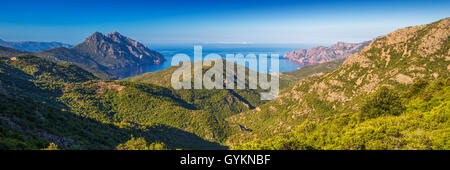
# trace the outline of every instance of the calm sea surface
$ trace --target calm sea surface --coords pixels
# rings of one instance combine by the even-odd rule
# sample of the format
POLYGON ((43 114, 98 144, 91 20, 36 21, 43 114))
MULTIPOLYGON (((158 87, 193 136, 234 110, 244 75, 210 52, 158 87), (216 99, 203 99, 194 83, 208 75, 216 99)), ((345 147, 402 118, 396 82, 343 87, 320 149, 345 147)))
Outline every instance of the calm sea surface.
MULTIPOLYGON (((255 54, 257 56, 262 53, 267 54, 269 58, 271 54, 279 54, 279 72, 287 72, 295 70, 300 68, 299 65, 287 59, 283 58, 283 55, 288 52, 302 48, 309 48, 304 46, 295 48, 296 47, 273 47, 253 45, 216 45, 202 45, 202 55, 203 57, 211 53, 219 54, 222 58, 226 58, 226 54, 243 54, 244 56, 251 53, 255 54)), ((174 55, 181 53, 183 53, 189 56, 191 61, 194 61, 194 45, 169 45, 163 46, 159 46, 150 46, 150 49, 157 51, 164 55, 166 61, 159 65, 155 65, 143 66, 132 71, 130 73, 128 76, 120 77, 123 78, 130 77, 138 75, 143 73, 156 71, 163 70, 171 66, 171 62, 174 55)))

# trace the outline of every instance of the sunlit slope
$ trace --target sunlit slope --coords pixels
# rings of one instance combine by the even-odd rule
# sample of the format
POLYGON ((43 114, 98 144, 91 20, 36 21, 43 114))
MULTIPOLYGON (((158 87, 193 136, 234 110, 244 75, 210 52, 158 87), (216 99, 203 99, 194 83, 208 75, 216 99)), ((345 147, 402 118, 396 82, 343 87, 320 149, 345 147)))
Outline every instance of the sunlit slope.
POLYGON ((445 78, 449 76, 450 64, 449 52, 450 44, 450 19, 446 18, 430 24, 400 29, 374 41, 360 52, 353 55, 346 59, 343 64, 333 71, 320 75, 310 77, 300 82, 291 89, 286 91, 278 98, 253 110, 242 113, 226 119, 247 129, 229 138, 228 144, 232 145, 256 139, 262 139, 293 130, 299 125, 306 121, 310 122, 323 121, 328 118, 344 113, 358 111, 368 95, 383 87, 401 91, 406 89, 411 83, 420 78, 427 80, 432 80, 441 77, 445 78))

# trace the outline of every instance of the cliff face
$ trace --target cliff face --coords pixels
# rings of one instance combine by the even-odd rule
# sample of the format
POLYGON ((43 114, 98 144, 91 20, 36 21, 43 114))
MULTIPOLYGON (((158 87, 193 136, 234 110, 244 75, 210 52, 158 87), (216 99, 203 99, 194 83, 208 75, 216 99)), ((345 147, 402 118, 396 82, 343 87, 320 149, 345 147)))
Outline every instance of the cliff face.
POLYGON ((289 60, 294 61, 298 63, 302 66, 318 64, 327 62, 340 59, 344 59, 353 54, 362 50, 364 46, 368 45, 372 41, 365 41, 360 43, 349 43, 339 42, 329 47, 325 47, 321 46, 315 47, 308 49, 301 49, 297 51, 293 51, 284 55, 284 58, 288 58, 289 60))

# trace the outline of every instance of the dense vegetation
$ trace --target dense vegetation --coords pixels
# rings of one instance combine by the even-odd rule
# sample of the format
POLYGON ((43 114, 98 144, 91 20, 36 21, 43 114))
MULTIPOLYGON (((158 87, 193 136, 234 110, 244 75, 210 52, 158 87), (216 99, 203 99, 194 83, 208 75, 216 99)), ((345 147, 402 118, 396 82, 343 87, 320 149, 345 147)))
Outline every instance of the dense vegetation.
MULTIPOLYGON (((237 89, 211 90, 174 90, 169 87, 165 87, 152 84, 126 81, 103 81, 86 71, 73 64, 61 62, 56 63, 30 55, 20 55, 10 58, 3 58, 0 63, 0 91, 2 103, 1 121, 2 125, 1 148, 6 149, 38 149, 42 148, 59 149, 132 149, 131 144, 146 141, 152 142, 145 149, 153 148, 163 143, 165 148, 174 149, 178 148, 189 149, 225 148, 214 142, 222 143, 230 135, 240 128, 228 124, 224 119, 229 116, 252 109, 265 102, 258 99, 260 90, 237 89), (136 135, 138 139, 132 138, 129 142, 124 143, 129 135, 136 135)), ((154 77, 145 77, 150 81, 154 77)), ((170 68, 165 72, 172 72, 170 68)))
POLYGON ((105 123, 119 123, 124 122, 128 123, 148 126, 162 124, 178 128, 198 135, 208 140, 219 141, 225 139, 229 132, 227 125, 224 121, 213 114, 199 109, 174 95, 170 89, 149 84, 125 82, 97 81, 89 81, 78 84, 72 84, 72 86, 64 89, 63 94, 58 100, 68 106, 72 112, 85 117, 90 117, 105 123))
POLYGON ((390 89, 386 87, 381 87, 378 91, 371 95, 362 106, 360 112, 365 114, 361 115, 363 119, 374 118, 378 117, 382 115, 393 115, 395 116, 401 114, 405 109, 402 103, 402 99, 400 97, 395 91, 390 89))
POLYGON ((400 95, 396 96, 396 92, 391 89, 383 88, 367 99, 360 111, 356 113, 348 113, 332 116, 322 121, 309 120, 304 122, 291 132, 270 138, 266 140, 257 140, 233 147, 233 149, 273 149, 277 150, 306 149, 404 149, 443 149, 447 150, 450 149, 449 137, 450 127, 450 78, 445 79, 441 79, 430 82, 420 80, 409 86, 409 90, 404 92, 400 95))
MULTIPOLYGON (((246 89, 242 90, 238 89, 225 89, 203 90, 190 89, 186 90, 174 90, 175 94, 188 103, 196 107, 218 115, 220 118, 224 118, 246 111, 253 109, 262 104, 267 102, 260 100, 260 95, 261 89, 248 89, 248 75, 252 70, 245 68, 247 74, 245 80, 246 89)), ((338 60, 332 62, 309 66, 291 72, 283 73, 280 77, 280 88, 284 89, 289 87, 300 80, 314 74, 331 70, 342 64, 342 60, 338 60)), ((135 77, 131 77, 123 80, 134 82, 141 82, 159 85, 164 87, 171 88, 171 79, 172 73, 180 66, 173 66, 164 70, 146 73, 135 77)), ((211 69, 211 67, 203 67, 203 73, 207 70, 211 69)), ((231 73, 224 68, 224 76, 231 73)), ((243 67, 235 63, 235 74, 238 67, 243 67)), ((223 60, 224 64, 227 61, 223 60)), ((192 75, 194 71, 192 68, 192 75)), ((237 79, 235 78, 235 84, 237 79)))
MULTIPOLYGON (((178 97, 195 107, 217 115, 219 118, 223 119, 238 113, 252 109, 266 102, 267 101, 260 100, 260 95, 261 89, 248 89, 248 73, 253 70, 245 69, 247 74, 245 78, 245 83, 246 89, 214 89, 210 90, 198 89, 187 89, 173 90, 175 96, 180 96, 178 97)), ((174 66, 161 71, 146 73, 138 76, 125 79, 125 81, 140 82, 159 85, 172 89, 171 84, 171 78, 174 71, 180 67, 178 66, 174 66)), ((200 71, 204 74, 208 70, 215 69, 211 66, 205 66, 201 68, 192 68, 191 73, 192 75, 196 71, 200 71)), ((231 73, 227 72, 225 65, 226 60, 221 60, 224 64, 223 73, 224 76, 231 73)), ((237 80, 236 76, 237 68, 242 66, 235 64, 235 79, 234 83, 236 84, 237 80)))
POLYGON ((151 142, 163 142, 170 149, 182 148, 187 149, 218 149, 225 148, 218 144, 207 140, 219 141, 224 136, 223 123, 218 122, 214 116, 201 110, 197 110, 176 97, 170 95, 171 91, 165 88, 148 84, 121 82, 101 81, 88 72, 81 69, 74 65, 66 63, 56 64, 40 58, 29 55, 24 55, 9 59, 0 60, 0 124, 0 149, 38 149, 48 147, 51 142, 55 143, 61 149, 113 149, 121 143, 125 143, 130 135, 144 138, 151 142), (120 93, 113 88, 123 88, 124 93, 120 93))

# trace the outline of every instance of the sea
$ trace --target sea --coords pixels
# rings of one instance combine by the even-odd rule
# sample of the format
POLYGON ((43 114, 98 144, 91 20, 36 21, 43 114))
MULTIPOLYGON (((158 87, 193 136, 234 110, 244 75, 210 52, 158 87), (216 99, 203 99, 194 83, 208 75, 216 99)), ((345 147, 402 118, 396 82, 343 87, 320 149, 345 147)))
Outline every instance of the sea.
MULTIPOLYGON (((202 46, 202 55, 203 57, 211 53, 217 53, 221 58, 225 58, 227 54, 241 54, 245 56, 252 53, 257 56, 260 54, 267 54, 268 58, 269 62, 271 54, 278 54, 279 62, 279 72, 287 72, 296 70, 300 68, 300 65, 283 57, 284 54, 292 51, 297 50, 304 48, 309 48, 314 45, 275 45, 261 44, 263 45, 255 44, 197 44, 196 46, 202 46)), ((180 45, 178 44, 176 45, 148 45, 149 48, 162 54, 166 60, 158 65, 151 65, 143 66, 132 71, 127 75, 121 76, 121 78, 131 77, 148 72, 153 72, 163 70, 171 66, 173 56, 177 54, 185 54, 189 56, 191 62, 195 61, 194 58, 194 44, 184 44, 180 45)), ((269 73, 273 71, 268 70, 269 73)))

